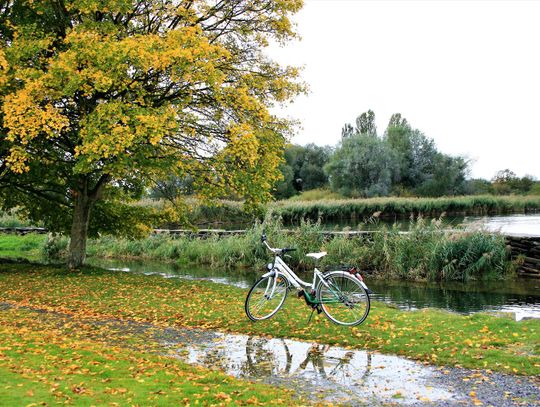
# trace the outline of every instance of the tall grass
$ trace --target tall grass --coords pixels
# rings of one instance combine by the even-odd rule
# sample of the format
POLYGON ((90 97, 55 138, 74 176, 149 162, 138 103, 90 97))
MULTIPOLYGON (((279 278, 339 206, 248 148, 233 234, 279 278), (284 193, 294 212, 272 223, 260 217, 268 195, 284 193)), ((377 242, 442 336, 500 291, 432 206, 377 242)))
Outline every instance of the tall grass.
POLYGON ((329 189, 322 188, 312 189, 313 190, 304 191, 299 195, 294 196, 288 199, 288 201, 312 201, 325 200, 329 200, 348 199, 341 194, 334 192, 330 191, 329 189))
POLYGON ((511 276, 515 267, 511 260, 503 237, 483 232, 456 231, 449 233, 442 230, 439 222, 426 223, 422 220, 415 222, 410 233, 402 234, 395 228, 384 229, 364 237, 343 235, 327 239, 321 232, 321 222, 302 221, 299 227, 290 231, 283 230, 281 220, 269 215, 264 222, 256 224, 241 235, 222 237, 215 235, 204 238, 183 236, 154 235, 142 240, 133 240, 105 237, 90 241, 87 252, 91 256, 136 258, 229 268, 246 267, 260 267, 270 259, 270 255, 261 244, 260 237, 264 229, 272 246, 297 248, 286 260, 293 267, 300 269, 311 269, 314 264, 312 259, 305 257, 306 252, 327 251, 328 255, 321 260, 321 267, 330 268, 345 264, 357 266, 364 270, 369 270, 374 277, 384 278, 388 277, 412 280, 449 280, 498 279, 511 276))
POLYGON ((26 221, 23 217, 20 216, 18 209, 14 208, 6 211, 0 211, 0 227, 4 228, 19 227, 25 227, 34 226, 30 222, 26 221))
POLYGON ((387 218, 430 217, 438 217, 442 214, 463 215, 488 215, 508 213, 526 213, 540 210, 540 196, 497 196, 486 195, 480 196, 445 197, 441 198, 400 198, 396 197, 359 199, 334 199, 314 201, 286 200, 273 203, 270 207, 276 214, 280 215, 285 222, 298 221, 302 219, 320 219, 324 221, 344 219, 358 219, 367 218, 376 213, 383 218, 387 218))
POLYGON ((377 271, 394 278, 417 280, 460 280, 483 279, 488 280, 499 279, 512 274, 515 269, 515 265, 509 258, 510 253, 503 236, 477 231, 473 232, 461 231, 446 232, 442 230, 440 222, 436 221, 426 224, 422 219, 412 225, 409 233, 405 234, 401 233, 395 228, 374 234, 371 254, 373 254, 372 263, 377 271))

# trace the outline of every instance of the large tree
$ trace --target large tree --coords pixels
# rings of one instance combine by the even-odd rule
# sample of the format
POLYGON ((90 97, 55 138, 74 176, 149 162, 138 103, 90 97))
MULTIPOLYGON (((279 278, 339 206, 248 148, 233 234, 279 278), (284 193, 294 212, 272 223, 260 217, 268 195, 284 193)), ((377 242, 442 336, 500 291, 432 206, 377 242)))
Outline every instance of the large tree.
POLYGON ((268 108, 277 102, 287 101, 303 89, 294 67, 281 67, 264 56, 263 51, 269 40, 283 42, 295 35, 289 17, 303 6, 301 0, 13 0, 1 0, 0 5, 0 191, 3 207, 21 206, 30 218, 44 222, 51 230, 69 233, 71 239, 68 265, 78 268, 84 261, 87 236, 103 230, 118 232, 126 221, 149 220, 144 211, 118 205, 127 198, 137 196, 152 179, 163 179, 164 173, 192 178, 195 189, 209 199, 232 193, 245 197, 249 205, 269 198, 268 191, 279 176, 278 165, 289 123, 270 114, 268 108))

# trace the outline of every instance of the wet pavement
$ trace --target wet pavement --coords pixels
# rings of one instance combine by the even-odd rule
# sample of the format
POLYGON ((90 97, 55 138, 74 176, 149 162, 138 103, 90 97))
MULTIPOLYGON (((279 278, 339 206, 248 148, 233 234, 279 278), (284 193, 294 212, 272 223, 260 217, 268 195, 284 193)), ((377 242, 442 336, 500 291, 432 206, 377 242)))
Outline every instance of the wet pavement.
MULTIPOLYGON (((79 339, 86 339, 113 345, 129 343, 140 351, 152 352, 179 359, 187 363, 220 370, 239 378, 287 387, 312 400, 350 405, 434 405, 451 406, 458 405, 529 406, 540 405, 539 378, 529 378, 467 369, 429 366, 400 357, 294 340, 224 333, 206 330, 156 326, 151 324, 117 320, 76 319, 69 315, 28 308, 23 309, 28 312, 35 313, 36 326, 54 327, 67 335, 75 333, 79 339)), ((0 302, 0 312, 9 311, 13 306, 0 302)))

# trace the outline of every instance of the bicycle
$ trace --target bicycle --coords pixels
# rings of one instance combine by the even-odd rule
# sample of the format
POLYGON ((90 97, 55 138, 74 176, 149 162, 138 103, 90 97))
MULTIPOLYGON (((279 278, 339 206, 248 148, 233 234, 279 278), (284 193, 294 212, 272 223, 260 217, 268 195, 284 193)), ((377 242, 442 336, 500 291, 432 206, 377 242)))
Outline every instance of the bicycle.
MULTIPOLYGON (((245 303, 245 312, 252 321, 258 321, 268 319, 275 315, 283 305, 289 291, 297 288, 299 297, 304 297, 308 306, 313 307, 312 316, 315 309, 319 313, 324 312, 327 318, 339 325, 353 326, 361 324, 368 316, 370 309, 369 289, 358 274, 354 275, 346 271, 338 270, 323 272, 314 267, 312 283, 306 282, 299 278, 283 260, 287 253, 297 249, 291 248, 273 248, 268 244, 266 235, 262 233, 261 242, 274 254, 274 261, 267 265, 267 272, 252 286, 247 295, 245 303)), ((318 260, 325 256, 326 252, 309 253, 305 256, 318 260)))

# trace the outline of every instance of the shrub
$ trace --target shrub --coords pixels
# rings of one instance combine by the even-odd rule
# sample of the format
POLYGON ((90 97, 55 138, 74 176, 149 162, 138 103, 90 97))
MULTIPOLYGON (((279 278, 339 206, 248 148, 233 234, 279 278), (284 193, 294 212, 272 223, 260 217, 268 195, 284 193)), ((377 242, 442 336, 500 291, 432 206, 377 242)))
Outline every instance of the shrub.
POLYGON ((42 248, 42 255, 45 260, 50 262, 59 261, 65 259, 67 255, 67 251, 69 243, 69 238, 65 236, 61 235, 53 234, 48 234, 46 241, 42 248))

